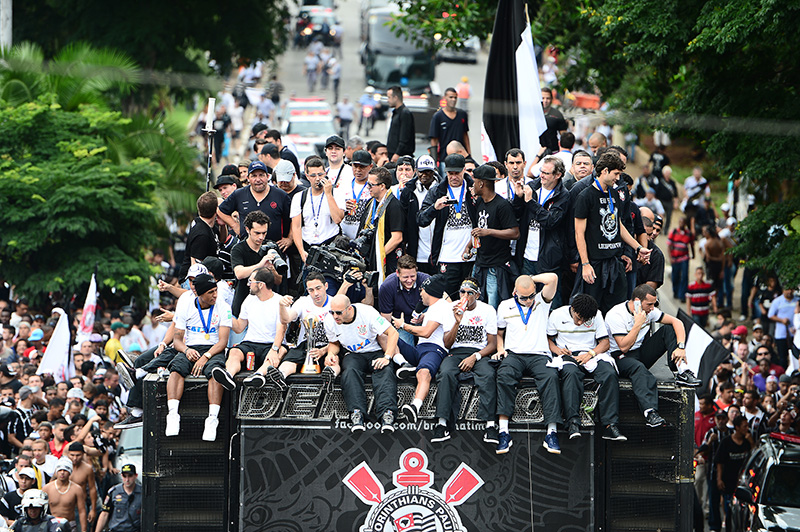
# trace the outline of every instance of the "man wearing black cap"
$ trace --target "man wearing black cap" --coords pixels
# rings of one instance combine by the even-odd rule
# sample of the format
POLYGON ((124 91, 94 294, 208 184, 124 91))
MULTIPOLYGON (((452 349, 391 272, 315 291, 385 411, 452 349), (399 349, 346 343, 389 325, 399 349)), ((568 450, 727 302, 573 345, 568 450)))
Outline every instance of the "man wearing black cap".
POLYGON ((138 532, 141 528, 142 487, 137 481, 138 476, 135 465, 129 463, 122 466, 120 472, 124 481, 111 488, 104 499, 96 530, 101 531, 108 525, 108 530, 112 532, 138 532))
POLYGON ((0 387, 4 387, 8 386, 12 388, 16 394, 19 390, 23 385, 17 378, 17 373, 10 368, 8 364, 0 364, 0 387))
POLYGON ((480 285, 484 300, 495 309, 501 301, 511 297, 511 287, 517 266, 512 264, 510 241, 519 238, 519 227, 510 203, 495 193, 493 184, 499 180, 496 168, 487 164, 476 168, 473 174, 474 180, 473 190, 478 198, 476 202, 476 215, 474 222, 476 226, 471 232, 472 238, 468 243, 464 255, 465 261, 472 257, 473 249, 477 248, 477 258, 473 272, 480 285))
POLYGON ((261 210, 270 218, 271 222, 267 238, 277 243, 282 251, 291 246, 290 201, 289 196, 283 191, 269 184, 266 165, 259 160, 250 164, 248 173, 251 185, 235 191, 217 208, 217 213, 221 220, 230 226, 236 226, 231 214, 235 211, 239 213, 239 237, 243 240, 246 236, 244 221, 248 213, 257 210, 261 210))
POLYGON ((196 377, 203 375, 208 381, 209 415, 206 420, 203 441, 215 441, 223 390, 222 386, 210 377, 214 367, 225 367, 225 352, 232 323, 232 315, 230 306, 218 300, 216 283, 210 275, 202 274, 195 277, 194 286, 197 296, 192 303, 183 306, 177 310, 174 318, 175 328, 174 346, 178 353, 169 364, 170 375, 167 384, 167 400, 168 410, 165 436, 176 436, 180 430, 179 404, 183 394, 185 378, 190 374, 196 377))
POLYGON ((348 184, 353 178, 353 173, 351 167, 344 161, 345 145, 344 139, 337 135, 332 135, 326 139, 325 149, 325 153, 328 162, 327 175, 333 184, 334 188, 338 188, 341 184, 348 184))
POLYGON ((218 177, 214 186, 214 189, 218 190, 223 199, 225 199, 239 187, 237 176, 233 175, 222 174, 218 177))
POLYGON ((451 154, 446 157, 445 162, 446 178, 433 187, 427 195, 417 216, 417 222, 420 227, 426 227, 434 223, 430 260, 430 264, 437 264, 438 271, 445 275, 445 291, 453 297, 464 278, 471 276, 475 258, 465 261, 463 255, 472 237, 471 233, 474 227, 473 220, 478 219, 471 190, 472 180, 464 177, 465 158, 458 154, 451 154))
POLYGON ((388 104, 393 110, 389 127, 386 145, 390 161, 396 162, 400 155, 413 155, 415 151, 415 127, 413 113, 403 104, 403 97, 402 88, 398 86, 393 86, 388 89, 387 94, 388 104))
POLYGON ((340 225, 343 234, 352 240, 357 237, 361 217, 367 204, 371 198, 368 185, 368 175, 373 165, 372 159, 368 152, 360 150, 353 153, 353 160, 351 164, 353 180, 339 180, 338 184, 334 184, 334 195, 339 205, 345 212, 344 218, 340 225))
POLYGON ((441 363, 447 355, 443 336, 457 324, 453 315, 453 303, 444 299, 446 283, 444 275, 438 274, 423 282, 420 293, 423 304, 428 307, 421 325, 412 325, 399 318, 392 318, 393 325, 399 330, 406 331, 420 340, 416 347, 400 340, 398 346, 400 354, 395 355, 393 359, 400 367, 397 371, 397 376, 400 380, 415 373, 417 382, 413 402, 402 407, 403 415, 414 424, 418 419, 420 410, 430 388, 431 381, 435 377, 441 363))
POLYGON ((431 244, 435 224, 431 222, 428 226, 423 227, 417 224, 417 215, 429 191, 434 184, 438 174, 436 168, 436 164, 431 156, 425 154, 418 159, 416 167, 416 176, 409 181, 400 193, 400 202, 403 209, 405 223, 403 240, 408 254, 415 258, 420 271, 430 274, 435 272, 435 266, 430 262, 431 252, 431 244))

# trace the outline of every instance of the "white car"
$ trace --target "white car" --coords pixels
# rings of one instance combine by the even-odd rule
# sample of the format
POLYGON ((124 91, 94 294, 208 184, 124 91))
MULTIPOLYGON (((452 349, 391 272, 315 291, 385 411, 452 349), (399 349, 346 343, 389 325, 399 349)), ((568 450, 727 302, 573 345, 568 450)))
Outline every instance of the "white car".
POLYGON ((306 158, 313 155, 323 156, 325 142, 330 136, 338 134, 334 122, 334 118, 329 105, 325 103, 325 108, 318 107, 304 108, 290 108, 291 104, 287 105, 287 111, 282 133, 285 142, 293 145, 301 167, 303 167, 306 158))

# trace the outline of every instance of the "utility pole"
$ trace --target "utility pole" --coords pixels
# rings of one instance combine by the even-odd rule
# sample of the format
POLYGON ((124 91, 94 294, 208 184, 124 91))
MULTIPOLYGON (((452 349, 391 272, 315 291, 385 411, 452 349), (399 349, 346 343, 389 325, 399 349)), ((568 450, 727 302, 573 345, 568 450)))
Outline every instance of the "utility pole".
POLYGON ((0 52, 10 51, 12 44, 12 0, 0 0, 0 52))

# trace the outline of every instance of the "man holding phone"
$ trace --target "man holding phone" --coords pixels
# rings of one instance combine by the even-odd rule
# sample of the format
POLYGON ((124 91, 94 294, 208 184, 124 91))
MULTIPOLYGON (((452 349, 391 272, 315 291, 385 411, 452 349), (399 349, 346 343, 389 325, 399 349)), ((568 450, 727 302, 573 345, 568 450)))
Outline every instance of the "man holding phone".
POLYGON ((685 348, 686 332, 681 320, 666 314, 656 307, 658 300, 656 290, 647 284, 641 284, 634 289, 631 300, 616 305, 607 314, 605 319, 609 334, 610 354, 616 361, 620 377, 626 377, 631 379, 635 397, 643 411, 648 426, 653 427, 663 426, 667 423, 658 413, 657 385, 656 379, 649 370, 663 354, 668 353, 668 363, 671 370, 677 373, 675 379, 677 384, 692 387, 700 386, 701 382, 687 366, 685 348), (654 333, 650 335, 650 327, 657 322, 663 325, 654 333))
POLYGON ((295 246, 299 252, 301 259, 305 263, 308 248, 312 245, 326 244, 333 240, 339 233, 339 223, 344 219, 344 213, 337 203, 333 193, 333 183, 326 173, 322 159, 316 156, 306 158, 305 164, 305 173, 311 184, 311 188, 295 195, 292 201, 290 213, 292 224, 292 234, 295 246))

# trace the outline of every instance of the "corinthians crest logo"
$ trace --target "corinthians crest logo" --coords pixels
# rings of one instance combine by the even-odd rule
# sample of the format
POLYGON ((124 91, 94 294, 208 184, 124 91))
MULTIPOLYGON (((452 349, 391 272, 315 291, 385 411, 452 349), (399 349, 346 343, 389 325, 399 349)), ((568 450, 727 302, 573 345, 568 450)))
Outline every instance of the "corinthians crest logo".
POLYGON ((455 508, 464 502, 484 484, 483 480, 466 464, 462 463, 445 483, 441 492, 431 489, 434 480, 432 472, 427 469, 428 459, 424 452, 416 448, 410 448, 402 454, 399 461, 400 468, 393 475, 393 482, 396 487, 385 494, 384 488, 365 461, 355 467, 342 481, 363 502, 371 506, 360 532, 467 532, 461 523, 460 517, 455 508))

